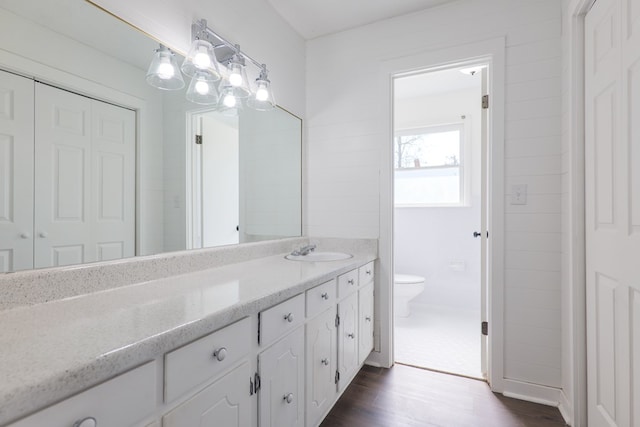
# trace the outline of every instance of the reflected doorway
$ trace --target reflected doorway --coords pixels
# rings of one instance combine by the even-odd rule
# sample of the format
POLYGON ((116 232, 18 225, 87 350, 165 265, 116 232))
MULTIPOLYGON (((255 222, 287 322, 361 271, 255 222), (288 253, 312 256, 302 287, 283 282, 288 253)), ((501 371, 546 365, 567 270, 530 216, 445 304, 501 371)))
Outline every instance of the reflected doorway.
POLYGON ((215 111, 204 111, 191 114, 191 134, 187 141, 191 146, 191 199, 190 248, 202 248, 240 243, 239 222, 240 224, 239 123, 239 116, 227 116, 215 111))

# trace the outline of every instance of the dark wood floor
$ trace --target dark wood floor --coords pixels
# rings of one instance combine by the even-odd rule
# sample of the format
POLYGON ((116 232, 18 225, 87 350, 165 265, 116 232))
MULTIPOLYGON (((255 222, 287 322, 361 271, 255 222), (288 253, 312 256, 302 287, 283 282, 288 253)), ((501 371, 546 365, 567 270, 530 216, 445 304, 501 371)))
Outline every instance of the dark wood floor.
POLYGON ((396 364, 391 370, 366 366, 362 369, 326 418, 320 427, 423 427, 430 426, 453 427, 554 427, 566 426, 557 408, 516 400, 492 393, 485 382, 396 364))

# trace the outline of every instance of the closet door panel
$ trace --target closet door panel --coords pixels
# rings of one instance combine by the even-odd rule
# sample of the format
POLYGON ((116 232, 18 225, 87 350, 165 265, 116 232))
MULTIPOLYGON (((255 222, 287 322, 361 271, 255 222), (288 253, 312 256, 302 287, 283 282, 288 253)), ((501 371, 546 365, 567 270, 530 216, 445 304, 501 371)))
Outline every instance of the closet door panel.
POLYGON ((91 198, 90 176, 91 170, 91 136, 90 132, 91 100, 84 97, 42 84, 36 83, 35 132, 35 261, 35 268, 75 264, 96 260, 93 233, 90 220, 91 198))
POLYGON ((107 260, 134 256, 135 244, 135 112, 98 101, 92 101, 92 149, 93 155, 92 166, 92 193, 94 197, 92 204, 92 220, 95 224, 95 232, 97 260, 107 260))
POLYGON ((0 70, 0 269, 0 273, 33 268, 33 155, 34 133, 33 129, 34 113, 34 85, 32 80, 0 70))

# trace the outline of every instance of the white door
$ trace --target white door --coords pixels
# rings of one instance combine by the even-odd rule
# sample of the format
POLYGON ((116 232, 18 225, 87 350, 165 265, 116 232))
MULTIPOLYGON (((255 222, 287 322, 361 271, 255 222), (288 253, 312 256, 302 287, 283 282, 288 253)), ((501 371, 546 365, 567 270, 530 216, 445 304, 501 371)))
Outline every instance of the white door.
POLYGON ((33 128, 34 112, 34 81, 0 70, 0 243, 0 273, 33 268, 33 166, 34 134, 33 128))
POLYGON ((251 426, 252 412, 251 398, 249 391, 249 381, 252 376, 249 363, 245 362, 200 392, 190 399, 173 410, 163 417, 162 427, 222 426, 227 427, 247 427, 251 426))
POLYGON ((92 167, 91 174, 92 191, 90 219, 94 233, 96 253, 95 260, 102 261, 135 256, 135 250, 135 127, 135 112, 103 102, 91 100, 92 167))
POLYGON ((91 100, 81 96, 42 84, 36 84, 35 143, 35 234, 34 266, 37 268, 85 263, 96 259, 95 248, 89 243, 94 240, 90 221, 91 213, 91 188, 90 184, 91 168, 91 100))
POLYGON ((303 427, 305 422, 304 417, 304 375, 305 371, 304 348, 304 328, 300 327, 290 334, 259 355, 259 367, 261 379, 261 387, 259 391, 259 427, 303 427))
POLYGON ((358 341, 359 345, 358 352, 358 365, 362 365, 373 349, 374 294, 374 284, 370 283, 359 290, 359 332, 358 341))
POLYGON ((586 16, 585 31, 585 140, 587 329, 588 423, 591 427, 609 426, 637 426, 640 421, 640 122, 640 23, 637 18, 640 4, 637 0, 598 0, 586 16))
POLYGON ((340 376, 339 385, 339 390, 343 389, 355 373, 359 365, 358 362, 358 293, 356 292, 339 302, 338 309, 340 319, 340 323, 338 329, 338 368, 340 376))
POLYGON ((334 306, 307 323, 306 328, 306 350, 307 364, 306 387, 306 406, 307 426, 314 426, 318 424, 321 416, 325 414, 334 400, 337 390, 335 379, 337 351, 337 339, 335 322, 336 316, 336 307, 334 306))
POLYGON ((34 229, 35 237, 34 264, 35 268, 75 264, 133 256, 135 244, 135 113, 131 111, 38 83, 36 87, 35 128, 35 216, 34 229))
POLYGON ((202 176, 202 247, 207 247, 234 244, 239 243, 239 140, 237 118, 224 118, 218 113, 208 113, 202 116, 202 164, 201 168, 202 176))

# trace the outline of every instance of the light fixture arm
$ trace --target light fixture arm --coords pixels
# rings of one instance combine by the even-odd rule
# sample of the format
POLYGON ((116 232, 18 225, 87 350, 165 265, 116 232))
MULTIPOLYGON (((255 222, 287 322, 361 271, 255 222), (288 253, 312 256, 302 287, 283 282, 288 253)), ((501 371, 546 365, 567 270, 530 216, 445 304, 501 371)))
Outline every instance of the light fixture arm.
POLYGON ((226 47, 234 51, 235 54, 240 55, 251 62, 258 68, 262 69, 264 64, 259 62, 240 50, 239 45, 230 42, 207 26, 207 21, 204 19, 200 19, 192 24, 192 39, 201 39, 210 42, 215 48, 226 47))

